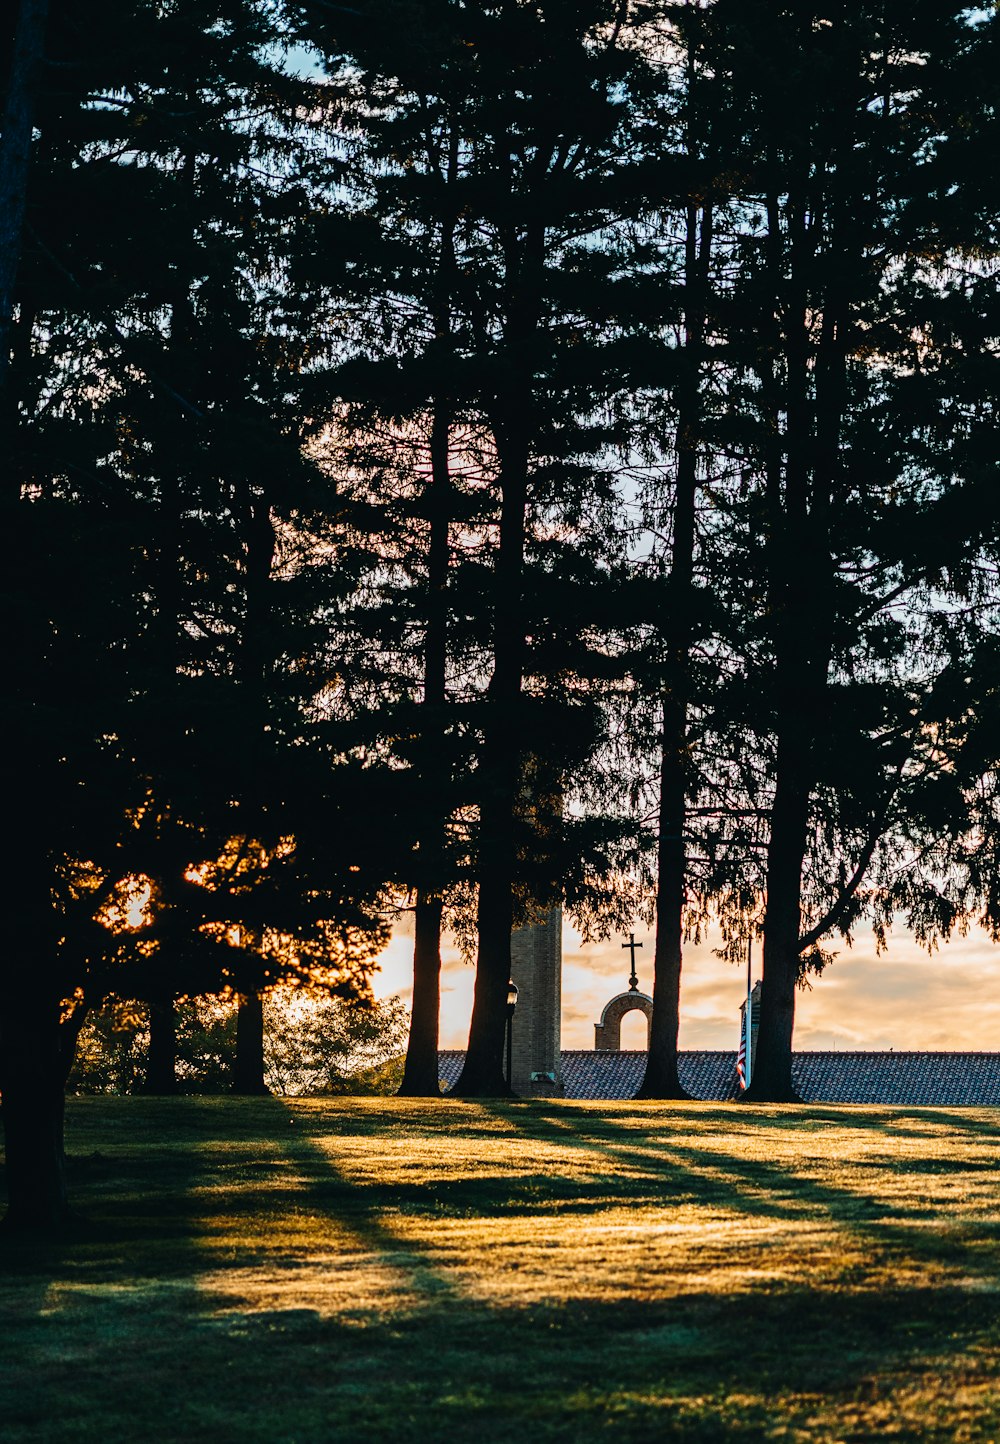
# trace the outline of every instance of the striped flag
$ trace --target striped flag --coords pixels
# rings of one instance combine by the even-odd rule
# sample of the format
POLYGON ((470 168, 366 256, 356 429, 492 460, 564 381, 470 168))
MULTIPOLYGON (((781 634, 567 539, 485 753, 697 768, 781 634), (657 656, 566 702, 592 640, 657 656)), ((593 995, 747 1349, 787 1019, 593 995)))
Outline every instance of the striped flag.
POLYGON ((744 1091, 748 1088, 752 1074, 752 1059, 751 1055, 752 1043, 753 992, 752 985, 752 934, 748 937, 747 948, 747 994, 743 1012, 740 1042, 736 1069, 740 1091, 744 1091))

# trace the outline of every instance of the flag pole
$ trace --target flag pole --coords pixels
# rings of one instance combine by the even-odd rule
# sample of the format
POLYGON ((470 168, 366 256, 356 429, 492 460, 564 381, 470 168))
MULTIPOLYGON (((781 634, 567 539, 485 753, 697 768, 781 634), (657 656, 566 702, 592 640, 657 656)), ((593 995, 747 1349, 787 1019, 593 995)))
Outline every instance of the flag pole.
POLYGON ((747 955, 747 998, 745 1014, 745 1071, 746 1087, 749 1088, 752 1080, 752 1071, 753 1061, 751 1056, 752 1020, 752 931, 748 934, 747 955))

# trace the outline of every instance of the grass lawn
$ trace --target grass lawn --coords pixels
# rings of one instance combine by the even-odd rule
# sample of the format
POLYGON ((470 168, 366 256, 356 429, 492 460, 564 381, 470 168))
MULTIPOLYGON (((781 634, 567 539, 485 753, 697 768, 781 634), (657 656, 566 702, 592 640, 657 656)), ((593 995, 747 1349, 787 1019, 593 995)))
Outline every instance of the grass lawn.
POLYGON ((73 1194, 90 1222, 78 1238, 53 1246, 0 1243, 0 1438, 4 1444, 169 1440, 296 1444, 327 1440, 537 1444, 558 1440, 1000 1440, 1000 1188, 997 1171, 1000 1113, 988 1110, 717 1107, 713 1105, 412 1103, 394 1100, 74 1099, 69 1107, 73 1194))

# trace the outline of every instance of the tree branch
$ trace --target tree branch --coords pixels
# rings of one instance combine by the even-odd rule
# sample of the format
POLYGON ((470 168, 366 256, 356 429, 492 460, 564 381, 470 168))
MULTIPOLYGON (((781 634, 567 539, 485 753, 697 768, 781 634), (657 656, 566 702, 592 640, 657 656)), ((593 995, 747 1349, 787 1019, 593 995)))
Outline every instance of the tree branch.
POLYGON ((854 872, 846 885, 842 888, 836 901, 816 925, 798 939, 798 949, 800 954, 810 948, 828 931, 838 923, 851 899, 855 894, 863 879, 876 847, 884 831, 885 814, 883 814, 862 850, 854 872))

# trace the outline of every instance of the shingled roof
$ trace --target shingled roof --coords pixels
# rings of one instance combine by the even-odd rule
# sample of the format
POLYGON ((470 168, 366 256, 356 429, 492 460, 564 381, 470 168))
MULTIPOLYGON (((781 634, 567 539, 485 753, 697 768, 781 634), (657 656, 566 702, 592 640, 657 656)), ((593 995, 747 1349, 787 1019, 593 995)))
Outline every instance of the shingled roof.
MULTIPOLYGON (((1000 1106, 1000 1052, 800 1052, 793 1056, 793 1081, 803 1100, 811 1102, 896 1105, 1000 1106)), ((643 1051, 609 1051, 563 1050, 560 1058, 566 1098, 584 1100, 612 1100, 633 1098, 642 1079, 646 1055, 643 1051)), ((693 1097, 708 1101, 724 1101, 736 1097, 736 1051, 692 1050, 679 1053, 679 1078, 693 1097)), ((441 1079, 446 1092, 458 1078, 465 1056, 463 1051, 449 1050, 439 1053, 441 1079)))

